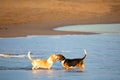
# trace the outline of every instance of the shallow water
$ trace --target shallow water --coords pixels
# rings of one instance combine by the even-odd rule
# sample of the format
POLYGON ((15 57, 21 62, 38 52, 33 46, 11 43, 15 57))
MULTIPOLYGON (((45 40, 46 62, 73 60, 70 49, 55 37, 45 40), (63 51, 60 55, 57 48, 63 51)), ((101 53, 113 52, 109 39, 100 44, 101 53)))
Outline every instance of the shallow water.
POLYGON ((102 80, 119 80, 120 78, 120 34, 100 34, 98 35, 63 35, 39 36, 33 36, 14 38, 0 38, 0 80, 44 80, 74 80, 102 80), (85 72, 81 72, 76 69, 73 69, 69 71, 66 71, 61 65, 58 60, 55 64, 54 64, 51 70, 40 69, 38 70, 31 70, 31 63, 27 57, 27 52, 30 51, 32 52, 31 56, 36 59, 39 58, 44 59, 48 58, 51 54, 56 53, 56 54, 61 53, 65 56, 69 58, 74 58, 83 57, 83 49, 86 49, 87 51, 87 57, 85 60, 86 67, 86 71, 85 72))
POLYGON ((68 31, 81 32, 88 32, 101 33, 120 33, 120 24, 90 24, 92 25, 88 24, 90 25, 78 25, 66 26, 55 28, 54 29, 54 30, 63 31, 68 31))

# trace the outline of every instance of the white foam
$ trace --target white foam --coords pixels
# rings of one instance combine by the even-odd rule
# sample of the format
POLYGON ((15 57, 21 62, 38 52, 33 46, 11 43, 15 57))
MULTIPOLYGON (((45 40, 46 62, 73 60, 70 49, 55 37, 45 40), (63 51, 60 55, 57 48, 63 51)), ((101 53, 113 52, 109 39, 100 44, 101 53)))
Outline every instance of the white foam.
POLYGON ((23 55, 11 54, 0 54, 0 57, 9 58, 25 58, 26 56, 27 55, 23 55))

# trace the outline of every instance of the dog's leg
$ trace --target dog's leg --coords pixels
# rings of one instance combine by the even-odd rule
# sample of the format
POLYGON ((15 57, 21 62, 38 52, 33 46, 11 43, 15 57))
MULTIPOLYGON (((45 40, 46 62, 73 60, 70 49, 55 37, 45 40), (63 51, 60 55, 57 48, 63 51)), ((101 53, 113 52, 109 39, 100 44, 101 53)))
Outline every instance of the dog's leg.
POLYGON ((65 67, 66 70, 69 70, 69 67, 65 67))
POLYGON ((51 68, 52 67, 47 68, 50 70, 51 68))
POLYGON ((34 70, 38 69, 35 65, 34 67, 33 65, 32 70, 34 70))
POLYGON ((85 71, 85 64, 83 60, 82 62, 80 62, 79 66, 81 71, 85 71))
POLYGON ((66 64, 64 64, 64 68, 67 70, 69 70, 69 66, 66 64))
POLYGON ((33 66, 32 69, 33 70, 37 69, 33 66))
POLYGON ((32 67, 32 71, 33 70, 36 68, 32 67))

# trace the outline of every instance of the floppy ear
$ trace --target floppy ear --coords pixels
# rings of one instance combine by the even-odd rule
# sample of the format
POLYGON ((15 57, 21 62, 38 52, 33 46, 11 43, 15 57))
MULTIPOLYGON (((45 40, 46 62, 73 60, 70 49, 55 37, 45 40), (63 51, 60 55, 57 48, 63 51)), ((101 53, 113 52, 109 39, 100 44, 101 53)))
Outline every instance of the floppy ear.
POLYGON ((59 59, 60 61, 62 54, 57 54, 57 59, 59 59))
POLYGON ((57 56, 64 56, 61 54, 57 54, 57 56))
POLYGON ((61 60, 60 61, 65 59, 65 58, 62 54, 58 54, 57 57, 57 59, 61 60))
POLYGON ((55 54, 54 54, 51 56, 57 59, 57 55, 55 54))
POLYGON ((54 53, 52 56, 52 61, 55 62, 56 62, 57 57, 54 53))
POLYGON ((57 60, 57 55, 55 57, 57 60))

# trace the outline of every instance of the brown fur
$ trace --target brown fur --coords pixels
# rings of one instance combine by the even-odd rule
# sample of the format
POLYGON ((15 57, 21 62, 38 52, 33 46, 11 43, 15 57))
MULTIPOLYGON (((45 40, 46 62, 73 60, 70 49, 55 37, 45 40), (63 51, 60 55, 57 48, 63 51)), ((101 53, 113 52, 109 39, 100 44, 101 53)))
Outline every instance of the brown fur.
POLYGON ((57 62, 56 61, 56 57, 57 58, 55 54, 52 55, 46 60, 37 59, 35 60, 30 57, 30 52, 28 52, 28 58, 31 60, 33 68, 32 66, 33 71, 34 69, 43 68, 50 69, 52 67, 53 63, 57 62))

